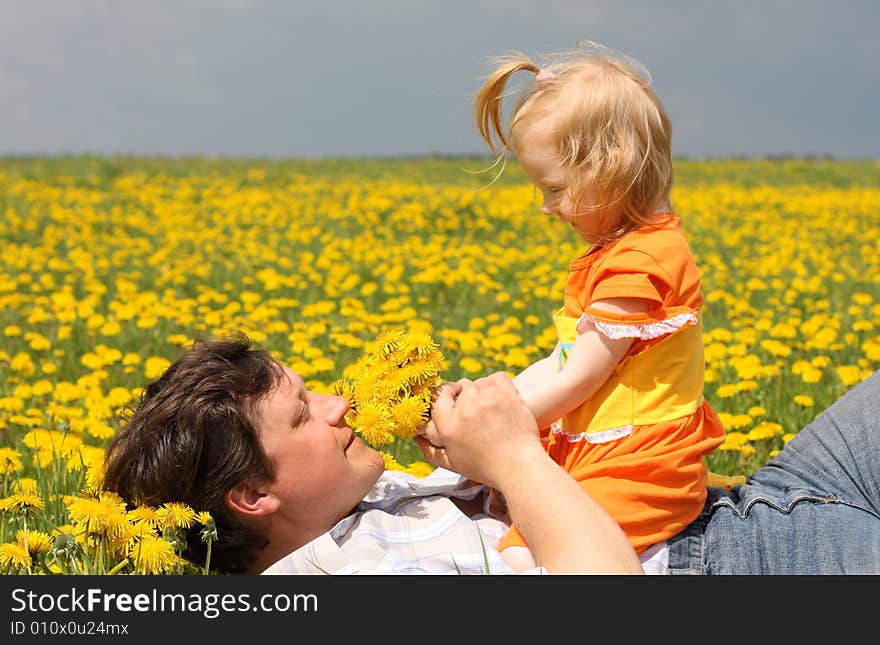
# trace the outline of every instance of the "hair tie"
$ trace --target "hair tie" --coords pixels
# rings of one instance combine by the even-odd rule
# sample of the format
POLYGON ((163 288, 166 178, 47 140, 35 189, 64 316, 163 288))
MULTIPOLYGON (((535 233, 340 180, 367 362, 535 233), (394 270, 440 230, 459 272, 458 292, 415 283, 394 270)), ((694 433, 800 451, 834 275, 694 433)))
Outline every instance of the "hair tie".
POLYGON ((536 80, 539 84, 543 82, 556 79, 556 74, 551 71, 543 69, 539 69, 535 76, 536 80))

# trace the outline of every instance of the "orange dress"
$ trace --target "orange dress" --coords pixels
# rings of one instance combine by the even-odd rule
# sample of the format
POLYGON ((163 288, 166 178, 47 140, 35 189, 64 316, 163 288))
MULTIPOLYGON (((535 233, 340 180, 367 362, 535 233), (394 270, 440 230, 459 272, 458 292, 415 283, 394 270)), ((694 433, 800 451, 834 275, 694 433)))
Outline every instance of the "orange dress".
MULTIPOLYGON (((596 394, 549 428, 542 430, 547 453, 571 475, 616 519, 638 553, 680 532, 699 515, 706 497, 707 470, 702 459, 723 441, 725 430, 716 413, 703 398, 704 362, 701 317, 703 299, 697 267, 676 216, 667 213, 656 226, 641 228, 604 247, 598 247, 571 262, 563 307, 553 316, 561 345, 560 370, 582 320, 591 321, 600 332, 612 338, 633 337, 633 345, 596 394), (643 298, 654 303, 648 313, 612 314, 590 307, 594 301, 617 297, 643 298)), ((526 544, 514 525, 498 547, 526 544)))

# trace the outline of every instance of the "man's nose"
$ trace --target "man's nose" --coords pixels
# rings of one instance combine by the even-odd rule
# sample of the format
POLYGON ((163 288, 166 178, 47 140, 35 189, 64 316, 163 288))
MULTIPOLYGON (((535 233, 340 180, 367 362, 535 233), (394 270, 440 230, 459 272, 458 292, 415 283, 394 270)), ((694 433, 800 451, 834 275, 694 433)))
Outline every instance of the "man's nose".
POLYGON ((344 397, 332 395, 326 395, 327 399, 325 403, 326 407, 326 418, 327 422, 333 425, 339 425, 343 423, 345 416, 350 409, 350 402, 344 397))

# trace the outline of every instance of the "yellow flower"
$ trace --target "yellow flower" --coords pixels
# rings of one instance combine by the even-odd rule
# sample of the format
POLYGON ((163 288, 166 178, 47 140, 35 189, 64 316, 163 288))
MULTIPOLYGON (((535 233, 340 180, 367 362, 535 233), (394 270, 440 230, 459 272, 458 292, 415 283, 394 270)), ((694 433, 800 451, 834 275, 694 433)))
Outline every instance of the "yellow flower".
POLYGON ((177 563, 178 559, 171 544, 161 537, 152 535, 145 535, 129 547, 129 557, 134 563, 136 572, 143 575, 152 575, 168 573, 177 563))
POLYGON ((332 384, 332 390, 351 401, 351 410, 345 420, 371 445, 377 448, 392 442, 397 438, 408 439, 415 435, 427 420, 433 391, 442 381, 439 374, 445 365, 445 360, 436 344, 427 333, 417 330, 388 329, 382 332, 365 346, 366 351, 354 362, 343 369, 342 378, 332 384))
POLYGON ((406 467, 402 465, 389 453, 384 451, 380 451, 381 456, 382 455, 386 471, 387 470, 405 471, 406 467))
POLYGON ((414 461, 405 470, 417 477, 425 477, 434 471, 435 467, 427 462, 421 461, 414 461))
POLYGON ((770 438, 782 434, 783 430, 780 424, 766 421, 762 421, 746 435, 749 441, 757 441, 770 438))
POLYGON ((391 413, 386 404, 369 401, 358 404, 356 415, 350 423, 353 429, 357 430, 368 444, 377 447, 385 445, 394 441, 394 423, 391 413))
POLYGON ((79 529, 91 535, 113 537, 126 523, 124 502, 115 494, 107 491, 101 491, 97 498, 91 495, 74 497, 66 502, 70 521, 79 529))
POLYGON ((26 548, 31 555, 48 552, 51 548, 54 542, 53 538, 49 535, 40 531, 29 530, 25 533, 24 529, 16 532, 16 539, 17 543, 24 547, 25 545, 25 536, 27 539, 27 544, 26 548))
POLYGON ((429 401, 423 399, 415 396, 404 396, 390 406, 395 425, 395 434, 399 437, 406 439, 414 436, 428 420, 428 416, 430 405, 429 401))
POLYGON ((35 493, 28 491, 22 491, 0 500, 0 510, 4 510, 16 513, 26 513, 32 510, 42 510, 45 505, 42 499, 35 493))
POLYGON ((14 491, 17 492, 37 493, 39 486, 37 480, 31 477, 23 477, 14 482, 14 491))
POLYGON ((0 568, 7 570, 11 568, 29 569, 32 563, 31 556, 25 548, 16 542, 11 542, 0 545, 0 568))
POLYGON ((850 365, 841 365, 834 368, 843 385, 849 387, 859 383, 862 379, 862 371, 858 366, 850 365))
POLYGON ((218 538, 218 532, 215 521, 209 512, 204 511, 197 513, 196 521, 203 526, 200 535, 202 541, 207 542, 218 538))
POLYGON ((161 527, 165 529, 171 529, 180 528, 187 529, 191 527, 196 520, 196 514, 194 510, 186 504, 178 502, 169 502, 160 506, 156 513, 161 527))
POLYGON ((810 384, 816 383, 821 379, 823 374, 821 370, 810 365, 805 367, 801 373, 801 377, 804 382, 810 384))
POLYGON ((161 520, 157 513, 157 509, 151 506, 146 505, 142 505, 128 511, 126 515, 130 522, 143 523, 152 526, 157 526, 161 520))
POLYGON ((727 433, 724 440, 718 449, 723 451, 732 450, 739 450, 748 443, 748 437, 743 433, 735 431, 727 433))
POLYGON ((815 403, 812 397, 808 395, 801 394, 795 396, 793 400, 797 404, 801 406, 806 407, 813 406, 815 403))
POLYGON ((150 380, 156 379, 163 374, 170 364, 170 361, 164 358, 155 356, 151 356, 145 361, 144 370, 145 377, 150 380))
POLYGON ((13 474, 22 470, 23 466, 21 459, 21 453, 15 449, 3 446, 4 447, 0 447, 0 476, 13 474))
POLYGON ((737 386, 733 384, 727 384, 717 387, 716 393, 718 397, 724 399, 729 398, 733 396, 737 393, 737 386))

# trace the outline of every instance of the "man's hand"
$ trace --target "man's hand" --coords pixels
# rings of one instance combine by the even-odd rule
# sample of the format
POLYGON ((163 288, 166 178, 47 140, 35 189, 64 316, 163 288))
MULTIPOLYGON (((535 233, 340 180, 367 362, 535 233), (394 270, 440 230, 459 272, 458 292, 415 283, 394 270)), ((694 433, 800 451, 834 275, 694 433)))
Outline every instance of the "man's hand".
POLYGON ((425 435, 413 438, 428 462, 449 469, 470 478, 497 487, 507 477, 516 472, 516 463, 526 452, 546 458, 538 439, 538 428, 533 416, 520 397, 509 375, 501 372, 473 381, 463 379, 455 383, 447 383, 439 388, 432 409, 432 418, 425 429, 425 435))
POLYGON ((539 441, 537 423, 507 374, 497 373, 474 382, 464 379, 440 389, 432 409, 432 423, 428 424, 425 435, 414 439, 428 461, 494 487, 504 494, 511 516, 528 543, 536 562, 552 573, 642 573, 638 558, 618 525, 573 478, 549 458, 539 441))

